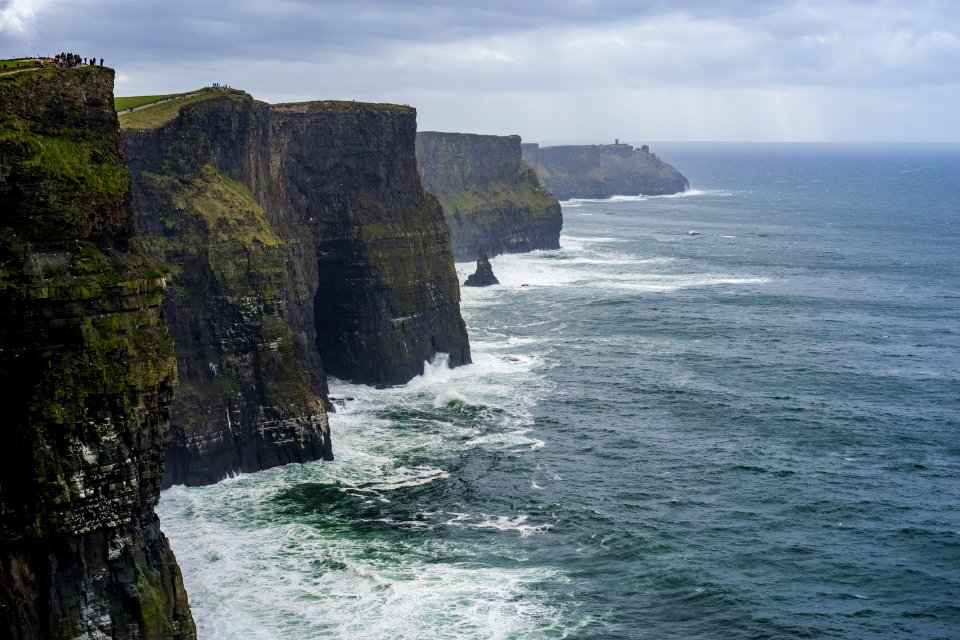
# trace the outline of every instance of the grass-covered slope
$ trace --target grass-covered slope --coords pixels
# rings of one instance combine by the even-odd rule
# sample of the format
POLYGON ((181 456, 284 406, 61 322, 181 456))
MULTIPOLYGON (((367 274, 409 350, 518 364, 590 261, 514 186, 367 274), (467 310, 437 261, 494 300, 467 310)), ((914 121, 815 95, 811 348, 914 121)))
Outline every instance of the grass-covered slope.
POLYGON ((119 118, 120 124, 122 129, 140 129, 145 130, 156 129, 176 118, 183 107, 200 102, 225 95, 240 94, 236 91, 226 91, 217 89, 205 88, 196 91, 177 94, 146 96, 120 97, 115 100, 116 109, 120 113, 119 118))

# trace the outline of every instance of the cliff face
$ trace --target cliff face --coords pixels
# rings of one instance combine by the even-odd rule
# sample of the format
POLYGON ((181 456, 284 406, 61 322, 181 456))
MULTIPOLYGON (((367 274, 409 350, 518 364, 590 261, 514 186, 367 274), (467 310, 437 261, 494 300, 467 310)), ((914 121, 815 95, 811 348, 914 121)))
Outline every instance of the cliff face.
POLYGON ((286 238, 294 242, 306 227, 316 255, 317 284, 313 307, 317 349, 329 373, 359 383, 400 384, 423 372, 423 363, 439 352, 449 353, 451 367, 471 362, 465 325, 459 310, 459 286, 451 253, 450 240, 439 202, 421 187, 415 156, 416 110, 407 107, 336 102, 315 102, 271 107, 271 147, 279 160, 275 216, 286 238))
POLYGON ((559 248, 559 237, 562 225, 561 210, 556 198, 540 185, 536 175, 521 160, 521 141, 519 136, 500 136, 454 133, 419 132, 416 141, 417 161, 424 187, 440 200, 451 238, 454 255, 457 260, 475 260, 485 253, 489 255, 559 248))
POLYGON ((233 110, 249 100, 227 95, 195 106, 194 118, 184 117, 156 130, 124 132, 125 151, 134 177, 134 205, 136 228, 155 257, 169 265, 173 276, 163 308, 177 345, 179 385, 172 407, 173 444, 168 451, 164 484, 210 484, 238 472, 250 472, 284 464, 332 457, 327 418, 320 389, 313 389, 307 371, 296 358, 295 339, 287 318, 283 245, 247 186, 217 168, 218 153, 209 137, 235 124, 236 118, 253 115, 249 109, 233 110), (234 116, 218 122, 217 115, 234 116))
POLYGON ((646 146, 636 149, 626 144, 602 145, 579 145, 540 147, 536 144, 522 144, 523 159, 533 168, 541 182, 561 200, 573 198, 608 198, 615 195, 662 195, 683 192, 689 187, 688 180, 674 168, 650 152, 646 146))
POLYGON ((120 151, 117 120, 112 103, 113 71, 102 68, 26 72, 0 77, 0 400, 4 409, 5 439, 0 451, 0 636, 8 638, 195 638, 195 631, 178 569, 154 511, 159 492, 175 373, 174 347, 159 316, 164 274, 131 235, 130 179, 120 151))
POLYGON ((422 372, 424 362, 438 352, 449 352, 453 366, 470 362, 466 330, 459 311, 459 290, 439 203, 421 189, 414 160, 415 111, 401 106, 327 102, 269 106, 238 92, 216 92, 177 109, 163 123, 150 113, 122 117, 124 148, 133 174, 136 221, 155 255, 170 264, 174 275, 166 311, 176 341, 182 387, 173 404, 174 444, 169 453, 167 483, 209 484, 234 471, 253 471, 288 462, 331 457, 329 435, 324 407, 326 373, 363 383, 401 383, 422 372))

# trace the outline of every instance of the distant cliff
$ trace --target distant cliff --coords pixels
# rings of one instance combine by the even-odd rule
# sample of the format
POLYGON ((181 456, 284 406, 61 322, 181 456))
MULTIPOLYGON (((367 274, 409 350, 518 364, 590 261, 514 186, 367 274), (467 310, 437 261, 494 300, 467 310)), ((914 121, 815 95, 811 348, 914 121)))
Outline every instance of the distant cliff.
POLYGON ((424 187, 439 198, 450 233, 454 256, 459 261, 474 261, 484 254, 492 255, 559 248, 559 237, 562 225, 562 215, 558 201, 548 190, 540 186, 536 176, 521 160, 520 137, 431 132, 419 132, 416 141, 417 162, 424 187))
POLYGON ((415 110, 403 106, 332 102, 268 106, 240 92, 212 92, 122 116, 124 148, 134 177, 136 222, 156 256, 170 263, 174 276, 166 311, 177 345, 180 375, 186 392, 175 397, 173 409, 174 443, 169 453, 167 482, 208 483, 235 471, 252 471, 289 462, 331 457, 324 404, 327 373, 361 383, 394 384, 409 381, 437 352, 448 352, 453 366, 471 361, 466 331, 459 309, 459 290, 439 202, 421 189, 414 158, 415 110))
POLYGON ((687 179, 674 168, 649 151, 646 145, 636 150, 630 144, 617 144, 608 145, 577 145, 542 147, 536 144, 522 144, 523 160, 532 167, 543 185, 549 189, 561 200, 576 198, 608 198, 615 195, 662 195, 683 192, 690 186, 687 179))
POLYGON ((132 237, 130 178, 121 155, 117 118, 112 105, 113 70, 102 68, 33 71, 0 76, 0 398, 6 435, 0 451, 0 636, 7 638, 196 638, 178 567, 153 509, 159 497, 164 450, 169 440, 169 406, 175 379, 174 346, 159 315, 165 274, 132 237))

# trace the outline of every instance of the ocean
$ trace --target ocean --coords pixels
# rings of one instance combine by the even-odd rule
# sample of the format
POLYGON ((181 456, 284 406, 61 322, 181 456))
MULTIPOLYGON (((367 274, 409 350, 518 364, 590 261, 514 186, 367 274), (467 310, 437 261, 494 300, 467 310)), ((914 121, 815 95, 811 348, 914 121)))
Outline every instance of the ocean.
MULTIPOLYGON (((685 195, 565 201, 561 250, 495 257, 491 264, 502 286, 462 291, 475 364, 450 371, 441 355, 406 386, 379 390, 332 380, 330 393, 344 405, 331 419, 336 462, 287 466, 199 488, 173 487, 163 493, 158 512, 181 566, 201 639, 419 638, 960 638, 960 147, 941 145, 701 144, 650 145, 691 180, 685 195)), ((463 280, 474 265, 457 264, 463 280)))

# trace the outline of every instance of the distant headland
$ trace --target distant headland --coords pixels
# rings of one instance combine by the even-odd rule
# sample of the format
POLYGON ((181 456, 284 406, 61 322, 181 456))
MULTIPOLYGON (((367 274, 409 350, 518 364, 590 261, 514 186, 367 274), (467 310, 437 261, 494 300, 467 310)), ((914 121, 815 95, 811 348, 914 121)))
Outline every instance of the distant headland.
POLYGON ((524 162, 535 171, 540 182, 561 200, 576 198, 606 198, 616 195, 662 195, 684 192, 689 186, 688 180, 672 166, 652 153, 646 144, 637 149, 616 139, 615 144, 544 146, 534 143, 521 144, 524 162))

